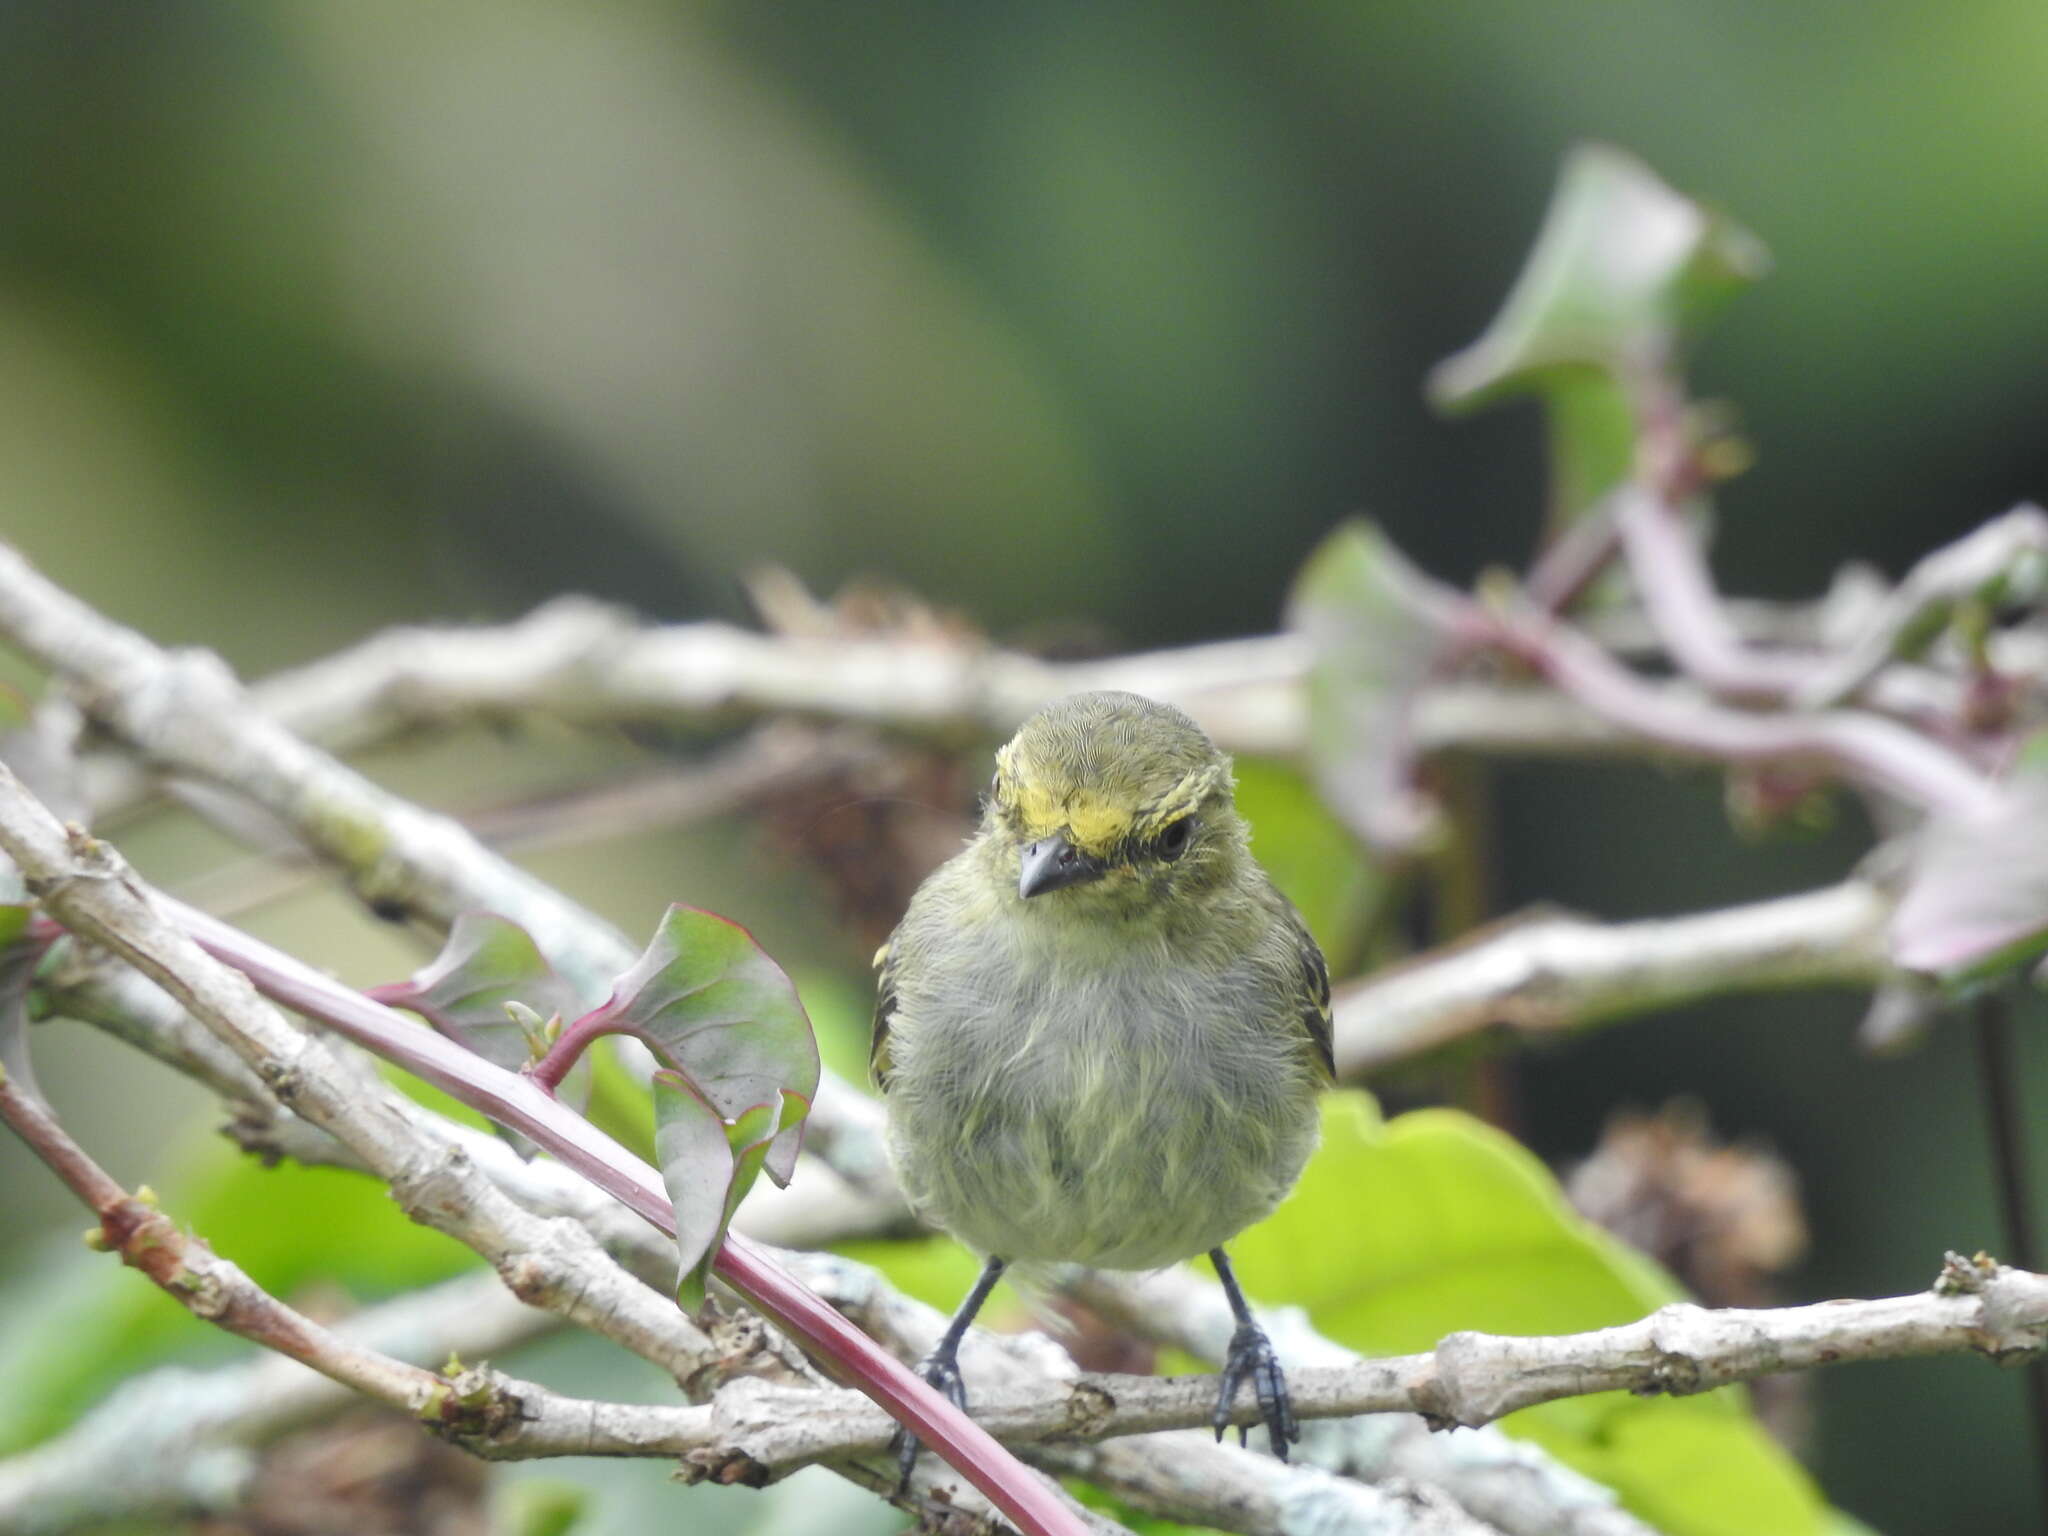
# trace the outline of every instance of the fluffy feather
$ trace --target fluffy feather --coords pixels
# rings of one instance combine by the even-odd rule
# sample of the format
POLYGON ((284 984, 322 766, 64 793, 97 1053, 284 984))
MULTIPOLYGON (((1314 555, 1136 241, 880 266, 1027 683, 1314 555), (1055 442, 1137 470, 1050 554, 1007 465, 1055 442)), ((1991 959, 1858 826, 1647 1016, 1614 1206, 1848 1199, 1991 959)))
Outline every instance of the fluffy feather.
POLYGON ((977 837, 923 884, 881 955, 872 1065, 889 1098, 891 1152, 913 1207, 981 1252, 1015 1260, 1072 1260, 1116 1268, 1151 1269, 1212 1249, 1270 1211, 1291 1187, 1316 1140, 1315 1091, 1330 1073, 1328 978, 1320 953, 1293 909, 1250 856, 1226 756, 1181 712, 1131 694, 1095 693, 1060 701, 1029 721, 998 757, 998 771, 977 837), (1017 893, 1021 850, 1056 833, 1109 866, 1101 878, 1026 899, 1017 893))

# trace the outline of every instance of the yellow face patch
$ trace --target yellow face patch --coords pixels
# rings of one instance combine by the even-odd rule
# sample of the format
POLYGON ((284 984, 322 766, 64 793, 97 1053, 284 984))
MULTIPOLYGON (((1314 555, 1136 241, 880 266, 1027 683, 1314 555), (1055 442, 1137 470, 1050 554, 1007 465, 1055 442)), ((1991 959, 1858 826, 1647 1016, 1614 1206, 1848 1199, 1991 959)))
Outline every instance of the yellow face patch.
POLYGON ((1076 848, 1093 856, 1105 855, 1127 835, 1131 825, 1131 813, 1081 789, 1062 797, 1037 784, 1016 785, 1016 803, 1026 839, 1033 841, 1064 831, 1076 848))

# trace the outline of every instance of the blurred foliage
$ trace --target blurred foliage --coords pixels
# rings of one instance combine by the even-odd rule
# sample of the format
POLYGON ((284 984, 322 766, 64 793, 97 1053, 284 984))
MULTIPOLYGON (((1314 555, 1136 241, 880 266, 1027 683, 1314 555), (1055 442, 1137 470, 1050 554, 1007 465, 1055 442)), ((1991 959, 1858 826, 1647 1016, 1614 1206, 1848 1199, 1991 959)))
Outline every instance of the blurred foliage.
MULTIPOLYGON (((1289 582, 1321 535, 1364 508, 1422 568, 1455 580, 1527 553, 1548 501, 1532 413, 1441 424, 1419 389, 1430 364, 1477 334, 1517 270, 1567 144, 1620 144, 1765 236, 1777 263, 1696 358, 1698 381, 1739 401, 1763 456, 1723 498, 1717 565, 1732 590, 1806 594, 1852 556, 1897 569, 2048 480, 2047 286, 2048 190, 2029 153, 2048 129, 2048 12, 2024 0, 1955 8, 1869 3, 1448 8, 1421 4, 830 5, 288 4, 29 2, 0 12, 0 522, 51 575, 162 641, 213 645, 251 673, 323 652, 395 619, 505 615, 572 587, 673 616, 739 613, 739 572, 774 559, 825 591, 857 571, 897 579, 1009 636, 1139 645, 1272 628, 1289 582)), ((1805 1178, 1816 1241, 1801 1297, 1917 1289, 1945 1247, 1997 1246, 1961 1038, 1938 1030, 1907 1072, 1851 1053, 1858 999, 1733 1001, 1558 1044, 1517 1069, 1518 1133, 1546 1159, 1582 1154, 1613 1104, 1695 1092, 1727 1131, 1770 1135, 1805 1178)), ((1811 840, 1736 847, 1715 785, 1630 767, 1529 765, 1486 770, 1494 909, 1549 899, 1618 918, 1757 896, 1834 877, 1864 843, 1856 808, 1811 840)), ((1822 1375, 1814 1462, 1829 1493, 1899 1536, 2011 1527, 2026 1490, 2018 1381, 1954 1360, 1822 1375)), ((867 961, 799 861, 765 858, 750 828, 721 824, 536 856, 536 869, 633 930, 678 898, 739 919, 802 981, 829 1061, 860 1079, 867 961)), ((202 1096, 68 1024, 31 1030, 43 1085, 87 1144, 250 1268, 270 1243, 320 1260, 330 1229, 400 1255, 425 1238, 340 1175, 261 1175, 257 1231, 225 1224, 170 1169, 213 1113, 202 1096)), ((74 1403, 147 1356, 141 1282, 27 1235, 82 1224, 10 1147, 0 1147, 4 1336, 74 1403)), ((402 791, 460 808, 648 760, 647 742, 473 733, 372 767, 402 791)), ((1284 769, 1239 767, 1265 858, 1336 953, 1388 903, 1284 769)), ((257 914, 267 936, 365 983, 420 963, 406 939, 323 892, 257 914)), ((217 842, 155 824, 119 834, 146 872, 175 883, 221 857, 217 842)), ((1614 401, 1595 395, 1550 403, 1606 432, 1561 498, 1614 472, 1614 401)), ((331 1271, 368 1294, 391 1282, 357 1253, 331 1271)), ((706 1526, 770 1520, 752 1495, 726 1500, 706 1526)))

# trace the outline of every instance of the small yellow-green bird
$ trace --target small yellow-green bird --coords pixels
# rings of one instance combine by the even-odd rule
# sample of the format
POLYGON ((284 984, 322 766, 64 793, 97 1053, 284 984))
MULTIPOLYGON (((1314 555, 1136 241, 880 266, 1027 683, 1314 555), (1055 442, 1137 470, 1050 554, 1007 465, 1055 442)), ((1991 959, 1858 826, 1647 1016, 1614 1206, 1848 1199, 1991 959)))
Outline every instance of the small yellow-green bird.
MULTIPOLYGON (((877 960, 880 973, 870 1066, 888 1101, 890 1154, 913 1209, 986 1257, 982 1274, 919 1373, 965 1408, 956 1350, 974 1315, 1009 1263, 1066 1261, 1143 1271, 1209 1253, 1239 1321, 1221 1377, 1215 1421, 1219 1439, 1240 1386, 1250 1381, 1279 1457, 1299 1435, 1278 1360, 1238 1288, 1222 1244, 1276 1208, 1318 1140, 1317 1090, 1332 1076, 1329 976, 1321 953, 1297 913, 1251 856, 1228 759, 1182 711, 1127 692, 1095 692, 1062 699, 1035 715, 1000 752, 977 835, 923 883, 877 960)), ((917 1445, 905 1438, 905 1479, 917 1445)))

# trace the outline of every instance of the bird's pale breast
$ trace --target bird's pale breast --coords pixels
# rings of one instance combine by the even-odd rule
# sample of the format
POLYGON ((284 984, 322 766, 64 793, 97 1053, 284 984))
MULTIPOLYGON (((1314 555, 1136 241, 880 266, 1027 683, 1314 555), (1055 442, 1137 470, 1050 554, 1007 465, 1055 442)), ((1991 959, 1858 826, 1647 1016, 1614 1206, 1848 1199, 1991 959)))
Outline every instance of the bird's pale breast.
POLYGON ((1206 964, 1156 937, 1078 945, 1027 924, 999 927, 899 975, 890 1031, 891 1149, 913 1207, 982 1252, 1014 1260, 1069 1260, 1128 1270, 1158 1267, 1214 1248, 1269 1212, 1289 1190, 1316 1141, 1315 1070, 1300 1041, 1299 1007, 1252 956, 1206 964))

